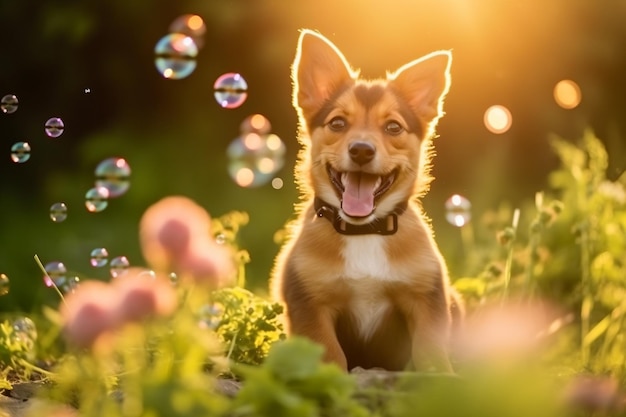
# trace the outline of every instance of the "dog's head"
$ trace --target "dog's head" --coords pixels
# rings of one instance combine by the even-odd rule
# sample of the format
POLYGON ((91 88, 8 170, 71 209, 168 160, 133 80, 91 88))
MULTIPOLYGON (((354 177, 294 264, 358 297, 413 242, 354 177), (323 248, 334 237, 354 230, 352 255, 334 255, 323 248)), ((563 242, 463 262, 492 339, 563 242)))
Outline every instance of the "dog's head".
POLYGON ((294 85, 293 102, 299 114, 301 151, 297 174, 301 189, 339 208, 339 215, 347 222, 355 224, 366 223, 385 216, 413 196, 425 192, 429 179, 429 167, 431 140, 436 123, 442 115, 442 103, 450 82, 449 70, 451 55, 448 51, 436 52, 407 64, 383 79, 370 81, 359 78, 359 73, 351 68, 339 50, 322 35, 304 29, 300 35, 296 57, 292 68, 294 85))

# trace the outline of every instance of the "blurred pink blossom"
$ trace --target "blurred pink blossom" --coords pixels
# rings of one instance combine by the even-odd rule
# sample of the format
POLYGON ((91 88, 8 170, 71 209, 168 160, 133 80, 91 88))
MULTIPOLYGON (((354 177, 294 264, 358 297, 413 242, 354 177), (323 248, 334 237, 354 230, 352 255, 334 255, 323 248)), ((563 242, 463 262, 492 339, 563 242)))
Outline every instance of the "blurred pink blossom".
POLYGON ((159 272, 169 273, 174 272, 179 275, 182 282, 186 281, 214 288, 221 287, 232 283, 236 271, 230 247, 217 244, 210 232, 211 220, 209 215, 203 208, 187 197, 179 196, 171 196, 162 199, 148 208, 142 217, 139 231, 141 248, 144 257, 149 266, 159 272))
POLYGON ((173 313, 177 304, 176 294, 168 279, 159 275, 146 274, 144 269, 134 268, 117 278, 110 284, 98 281, 85 281, 80 284, 75 291, 67 296, 61 310, 61 315, 63 322, 63 333, 68 343, 79 348, 91 348, 95 346, 100 338, 110 334, 128 323, 141 321, 159 316, 167 316, 173 313))

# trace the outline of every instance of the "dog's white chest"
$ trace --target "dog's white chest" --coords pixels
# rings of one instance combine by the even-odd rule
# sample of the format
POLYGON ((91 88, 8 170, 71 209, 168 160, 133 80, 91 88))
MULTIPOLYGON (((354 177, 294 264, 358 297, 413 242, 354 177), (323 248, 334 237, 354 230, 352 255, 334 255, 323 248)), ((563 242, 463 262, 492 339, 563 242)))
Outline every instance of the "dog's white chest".
POLYGON ((384 281, 391 278, 391 270, 389 260, 385 248, 384 236, 372 235, 364 236, 352 236, 346 238, 343 251, 344 263, 344 277, 357 280, 365 278, 370 278, 384 281))
POLYGON ((350 301, 349 310, 357 326, 359 335, 365 340, 369 339, 378 327, 390 304, 382 288, 383 282, 392 280, 392 272, 390 263, 384 247, 384 236, 373 235, 371 236, 353 236, 345 240, 343 253, 344 259, 344 267, 343 276, 350 287, 352 296, 350 301))

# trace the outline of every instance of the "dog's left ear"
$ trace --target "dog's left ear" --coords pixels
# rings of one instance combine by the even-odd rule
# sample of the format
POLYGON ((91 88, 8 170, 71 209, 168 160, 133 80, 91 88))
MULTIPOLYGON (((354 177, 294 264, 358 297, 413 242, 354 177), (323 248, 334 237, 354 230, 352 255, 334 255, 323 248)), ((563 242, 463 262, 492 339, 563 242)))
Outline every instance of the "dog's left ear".
POLYGON ((443 114, 443 100, 449 89, 450 83, 450 67, 452 56, 449 51, 437 51, 409 63, 403 66, 393 73, 388 73, 387 78, 392 86, 409 104, 414 113, 425 126, 424 136, 428 137, 432 134, 438 120, 443 114))

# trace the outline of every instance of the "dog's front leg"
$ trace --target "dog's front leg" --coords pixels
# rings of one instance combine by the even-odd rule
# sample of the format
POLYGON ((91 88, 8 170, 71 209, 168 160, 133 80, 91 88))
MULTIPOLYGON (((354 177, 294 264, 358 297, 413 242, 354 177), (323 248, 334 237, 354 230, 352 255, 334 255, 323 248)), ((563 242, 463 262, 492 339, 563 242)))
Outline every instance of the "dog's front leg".
POLYGON ((432 368, 437 371, 452 373, 453 371, 449 358, 449 338, 451 322, 450 315, 444 295, 438 292, 427 294, 414 294, 402 298, 401 309, 405 316, 411 339, 411 348, 413 365, 417 371, 425 371, 432 368))
POLYGON ((338 341, 335 326, 335 319, 331 309, 325 306, 309 306, 298 305, 297 308, 288 308, 288 314, 291 334, 303 336, 321 345, 325 348, 324 361, 335 363, 343 369, 347 371, 347 361, 344 353, 338 341))

